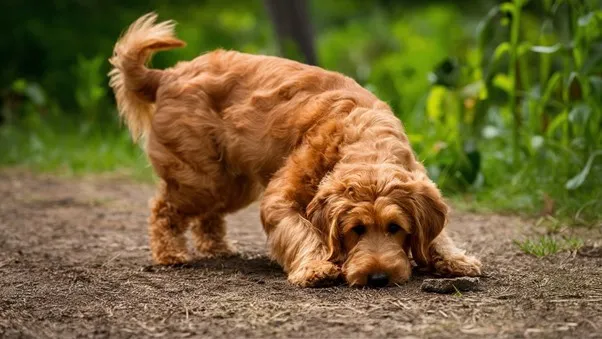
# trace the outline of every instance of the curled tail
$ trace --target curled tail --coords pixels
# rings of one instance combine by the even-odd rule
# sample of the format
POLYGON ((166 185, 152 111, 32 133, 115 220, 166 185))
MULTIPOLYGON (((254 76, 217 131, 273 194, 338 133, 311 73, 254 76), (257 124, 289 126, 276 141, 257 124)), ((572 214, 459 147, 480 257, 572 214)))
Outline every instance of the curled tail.
POLYGON ((135 21, 122 36, 115 45, 113 55, 109 60, 113 68, 109 73, 110 80, 109 84, 114 90, 120 117, 126 121, 132 137, 136 141, 147 132, 150 128, 156 94, 164 71, 149 69, 144 66, 154 51, 165 50, 185 46, 184 42, 176 38, 174 32, 175 22, 169 21, 156 24, 157 15, 153 13, 148 13, 135 21))

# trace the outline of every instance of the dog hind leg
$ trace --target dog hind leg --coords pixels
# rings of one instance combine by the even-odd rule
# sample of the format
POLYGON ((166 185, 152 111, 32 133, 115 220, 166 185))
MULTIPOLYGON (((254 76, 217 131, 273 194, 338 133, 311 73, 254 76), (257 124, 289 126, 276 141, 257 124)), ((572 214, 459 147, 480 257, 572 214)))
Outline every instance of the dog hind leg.
POLYGON ((169 202, 162 190, 157 195, 151 202, 151 215, 149 219, 149 225, 150 245, 153 259, 155 263, 165 265, 186 263, 189 259, 186 244, 185 233, 188 223, 184 216, 179 213, 175 205, 169 202))
POLYGON ((191 229, 195 245, 195 246, 201 257, 216 257, 233 255, 234 251, 229 243, 225 240, 226 230, 226 226, 223 216, 218 214, 211 214, 192 218, 191 229))

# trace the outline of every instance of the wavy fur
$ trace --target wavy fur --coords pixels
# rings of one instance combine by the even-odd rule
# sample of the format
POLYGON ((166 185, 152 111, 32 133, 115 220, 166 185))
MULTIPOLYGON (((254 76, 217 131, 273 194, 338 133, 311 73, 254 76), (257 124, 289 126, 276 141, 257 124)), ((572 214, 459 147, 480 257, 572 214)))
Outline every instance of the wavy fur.
POLYGON ((151 70, 145 67, 153 52, 186 46, 184 42, 175 38, 174 30, 175 24, 172 20, 156 24, 157 15, 153 13, 148 13, 137 20, 133 23, 115 45, 113 56, 108 60, 114 68, 109 73, 110 80, 109 84, 114 90, 120 116, 126 121, 134 141, 148 133, 153 113, 157 90, 160 85, 162 72, 157 70, 151 70))

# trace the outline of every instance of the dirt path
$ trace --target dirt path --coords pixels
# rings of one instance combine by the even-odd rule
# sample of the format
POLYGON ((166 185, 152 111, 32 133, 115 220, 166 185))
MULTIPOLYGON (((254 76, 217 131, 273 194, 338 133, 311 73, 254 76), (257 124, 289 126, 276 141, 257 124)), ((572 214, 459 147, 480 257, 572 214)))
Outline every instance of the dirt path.
MULTIPOLYGON (((521 254, 512 241, 534 231, 520 218, 454 213, 450 227, 455 238, 483 260, 485 271, 481 291, 465 293, 461 296, 428 294, 419 289, 424 276, 416 276, 406 285, 379 290, 338 287, 323 289, 299 289, 288 285, 281 270, 267 259, 256 205, 229 218, 229 235, 239 250, 241 256, 225 260, 208 260, 177 268, 150 267, 146 230, 147 202, 153 191, 152 186, 99 178, 70 180, 0 171, 0 337, 188 337, 404 337, 593 337, 602 338, 602 259, 599 251, 589 256, 565 252, 541 259, 521 254)), ((598 230, 576 230, 591 245, 601 245, 602 231, 598 230)))

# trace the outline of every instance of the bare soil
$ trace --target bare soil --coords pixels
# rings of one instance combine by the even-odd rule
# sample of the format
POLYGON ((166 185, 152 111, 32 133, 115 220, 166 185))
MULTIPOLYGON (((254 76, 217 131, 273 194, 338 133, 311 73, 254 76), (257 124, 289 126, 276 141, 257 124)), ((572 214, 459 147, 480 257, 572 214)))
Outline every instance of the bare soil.
POLYGON ((67 179, 7 170, 0 172, 0 337, 68 338, 73 337, 235 337, 355 338, 376 337, 491 337, 602 338, 602 250, 601 228, 568 230, 586 240, 587 247, 575 253, 565 252, 539 259, 520 252, 513 240, 541 233, 532 220, 506 216, 453 213, 450 226, 452 237, 483 260, 484 272, 480 290, 453 295, 442 295, 420 291, 421 282, 430 276, 415 274, 408 284, 379 290, 350 288, 345 286, 317 289, 302 289, 290 286, 280 268, 268 259, 256 205, 229 217, 229 236, 241 254, 231 259, 207 259, 179 267, 159 267, 151 265, 146 228, 147 203, 153 192, 153 186, 108 178, 67 179))

